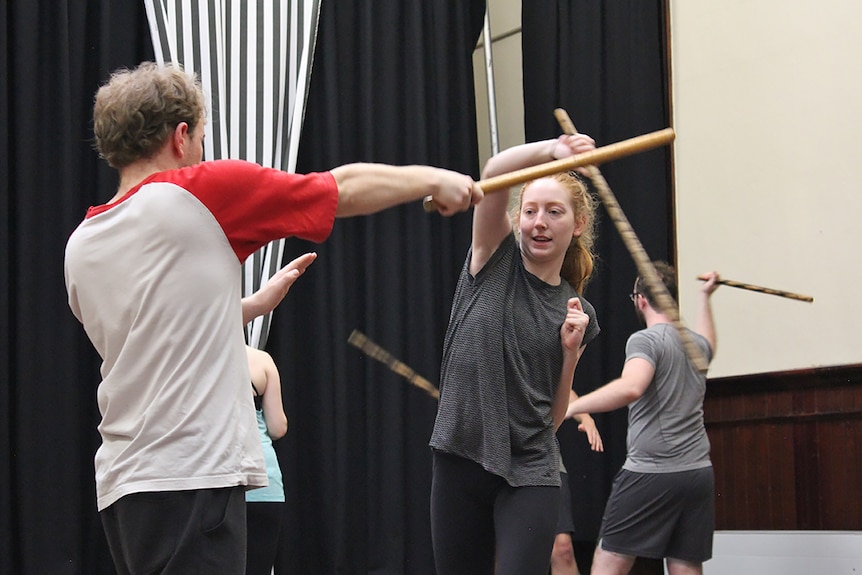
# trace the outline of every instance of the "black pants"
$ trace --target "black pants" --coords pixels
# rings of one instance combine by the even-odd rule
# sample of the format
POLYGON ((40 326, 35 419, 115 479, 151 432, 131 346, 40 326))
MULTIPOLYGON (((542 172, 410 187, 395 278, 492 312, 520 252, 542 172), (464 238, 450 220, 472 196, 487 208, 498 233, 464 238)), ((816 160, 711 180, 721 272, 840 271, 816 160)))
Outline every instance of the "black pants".
POLYGON ((109 546, 118 575, 205 575, 243 575, 245 567, 246 543, 246 514, 245 491, 242 486, 228 488, 178 491, 134 493, 123 497, 100 513, 109 546))
POLYGON ((434 557, 438 575, 547 575, 555 536, 559 509, 559 488, 547 486, 511 487, 501 478, 488 472, 474 461, 434 451, 431 502, 431 522, 434 557))
POLYGON ((284 502, 247 502, 247 533, 248 541, 247 550, 246 575, 270 575, 276 556, 284 506, 284 502))

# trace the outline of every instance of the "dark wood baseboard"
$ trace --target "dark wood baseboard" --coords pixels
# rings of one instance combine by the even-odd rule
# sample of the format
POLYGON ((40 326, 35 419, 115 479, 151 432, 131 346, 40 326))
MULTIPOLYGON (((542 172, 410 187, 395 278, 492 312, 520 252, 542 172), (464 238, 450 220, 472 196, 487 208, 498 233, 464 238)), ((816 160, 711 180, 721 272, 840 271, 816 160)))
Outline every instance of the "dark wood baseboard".
POLYGON ((716 528, 726 530, 862 530, 862 461, 862 365, 843 366, 712 379, 708 383, 704 411, 705 423, 711 443, 716 479, 716 528))

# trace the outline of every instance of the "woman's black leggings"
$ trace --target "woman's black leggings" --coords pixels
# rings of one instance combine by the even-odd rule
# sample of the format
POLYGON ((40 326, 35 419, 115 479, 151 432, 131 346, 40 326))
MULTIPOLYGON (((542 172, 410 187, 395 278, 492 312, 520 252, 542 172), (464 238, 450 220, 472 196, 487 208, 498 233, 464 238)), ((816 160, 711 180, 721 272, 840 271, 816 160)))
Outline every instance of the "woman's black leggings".
POLYGON ((284 506, 283 502, 247 502, 247 536, 246 575, 271 575, 277 551, 284 506))
POLYGON ((437 575, 547 575, 555 536, 559 509, 559 487, 543 486, 511 487, 500 477, 490 473, 472 460, 434 451, 431 499, 431 528, 437 575))

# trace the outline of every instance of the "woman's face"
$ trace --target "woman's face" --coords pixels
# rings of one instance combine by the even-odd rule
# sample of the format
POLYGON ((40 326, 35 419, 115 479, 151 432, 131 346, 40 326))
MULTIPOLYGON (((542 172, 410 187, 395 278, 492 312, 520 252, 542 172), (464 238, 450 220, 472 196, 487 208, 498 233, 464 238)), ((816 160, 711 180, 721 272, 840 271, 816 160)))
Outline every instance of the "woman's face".
POLYGON ((582 231, 582 224, 576 219, 577 215, 572 205, 570 193, 561 183, 551 179, 543 178, 529 184, 522 192, 521 205, 518 220, 518 226, 522 251, 526 257, 538 262, 549 261, 563 257, 571 242, 573 236, 579 236, 582 231))

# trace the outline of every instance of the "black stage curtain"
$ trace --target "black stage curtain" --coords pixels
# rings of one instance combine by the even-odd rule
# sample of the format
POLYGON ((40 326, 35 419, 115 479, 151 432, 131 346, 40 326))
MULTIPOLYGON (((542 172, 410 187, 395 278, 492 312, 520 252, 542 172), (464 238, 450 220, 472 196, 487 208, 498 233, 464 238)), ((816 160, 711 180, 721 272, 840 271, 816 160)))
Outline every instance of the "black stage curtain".
MULTIPOLYGON (((566 109, 579 131, 592 135, 600 146, 668 127, 670 122, 666 60, 666 5, 662 0, 597 2, 590 0, 537 0, 523 3, 523 70, 524 74, 525 132, 527 141, 558 136, 560 131, 552 111, 559 106, 566 109)), ((590 346, 577 369, 575 391, 585 393, 621 374, 626 338, 639 327, 627 294, 631 292, 636 268, 612 221, 602 208, 600 215, 597 268, 584 296, 596 307, 603 333, 590 346)), ((673 260, 671 153, 669 147, 621 159, 601 167, 602 171, 651 259, 673 260)), ((625 458, 626 409, 594 416, 605 441, 606 454, 591 453, 573 421, 564 423, 559 433, 565 462, 570 473, 577 540, 594 542, 612 478, 625 458)))
MULTIPOLYGON (((143 3, 102 0, 63 4, 41 0, 0 0, 0 125, 3 129, 0 216, 0 420, 3 461, 0 467, 0 572, 21 574, 105 574, 114 572, 96 511, 92 457, 98 445, 96 392, 99 360, 67 305, 62 276, 65 241, 90 205, 102 203, 112 196, 117 176, 91 150, 92 95, 112 70, 153 58, 143 3)), ((321 256, 277 310, 268 347, 282 370, 290 433, 276 444, 285 477, 287 501, 277 573, 433 573, 429 528, 430 452, 427 446, 437 402, 346 343, 351 330, 359 329, 435 383, 453 287, 469 243, 470 215, 448 219, 425 214, 418 203, 367 218, 337 221, 332 237, 321 246, 289 241, 284 260, 313 249, 321 256)), ((484 1, 428 2, 424 0, 324 1, 298 171, 323 170, 352 160, 434 164, 479 176, 471 56, 482 25, 484 1)))
POLYGON ((2 445, 0 504, 0 572, 11 574, 96 574, 113 572, 95 505, 93 457, 98 441, 95 387, 98 380, 98 357, 67 306, 63 274, 65 240, 83 216, 87 206, 107 201, 116 185, 116 175, 92 150, 91 112, 94 92, 113 69, 151 58, 150 41, 142 2, 14 0, 0 2, 0 35, 3 44, 0 119, 3 132, 2 193, 0 208, 0 251, 4 266, 0 280, 0 333, 4 339, 0 351, 0 441, 2 445))
MULTIPOLYGON (((288 517, 277 564, 286 573, 320 573, 433 574, 429 509, 431 454, 427 445, 436 412, 436 400, 346 343, 353 329, 359 330, 432 382, 437 382, 442 345, 454 286, 470 241, 471 216, 465 213, 449 219, 426 214, 418 202, 372 216, 338 221, 329 241, 316 247, 289 241, 286 250, 294 255, 313 248, 320 256, 275 314, 269 345, 285 380, 285 403, 292 431, 276 445, 285 478, 288 517)), ((324 2, 297 168, 301 173, 353 161, 377 161, 396 164, 422 163, 450 168, 479 177, 471 57, 483 24, 484 1, 432 2, 425 0, 391 0, 384 2, 324 2)))

